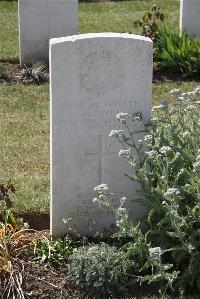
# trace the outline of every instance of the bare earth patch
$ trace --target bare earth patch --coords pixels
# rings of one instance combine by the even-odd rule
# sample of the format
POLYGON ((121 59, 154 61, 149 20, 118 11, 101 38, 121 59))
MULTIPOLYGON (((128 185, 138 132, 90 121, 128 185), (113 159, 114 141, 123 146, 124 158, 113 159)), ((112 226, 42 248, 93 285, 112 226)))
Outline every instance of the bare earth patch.
POLYGON ((28 213, 20 215, 17 215, 17 217, 22 218, 24 222, 29 224, 29 226, 31 229, 35 229, 39 231, 45 230, 49 230, 50 226, 50 216, 48 212, 44 212, 46 213, 33 213, 28 214, 28 213))
POLYGON ((71 287, 67 278, 66 271, 67 266, 57 269, 52 268, 33 261, 24 261, 24 270, 23 289, 25 294, 27 298, 41 298, 39 299, 48 298, 52 298, 61 299, 65 298, 72 299, 83 299, 81 298, 87 299, 88 297, 84 295, 82 291, 76 290, 71 287))

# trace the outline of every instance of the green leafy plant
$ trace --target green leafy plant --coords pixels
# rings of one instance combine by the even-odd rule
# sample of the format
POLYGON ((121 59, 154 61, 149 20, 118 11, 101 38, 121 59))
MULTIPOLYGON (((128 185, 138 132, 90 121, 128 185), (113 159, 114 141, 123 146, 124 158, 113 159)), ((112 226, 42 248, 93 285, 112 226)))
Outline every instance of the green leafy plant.
POLYGON ((105 294, 117 292, 124 291, 130 280, 130 279, 127 275, 128 272, 133 265, 133 263, 128 257, 125 253, 113 246, 103 243, 96 245, 83 246, 79 248, 74 250, 72 255, 69 258, 69 267, 68 272, 70 280, 76 285, 80 286, 86 289, 96 295, 96 297, 102 298, 105 294))
POLYGON ((37 260, 40 260, 45 263, 49 263, 55 266, 57 266, 67 261, 73 250, 73 245, 71 239, 67 236, 64 238, 60 238, 55 236, 51 236, 50 238, 43 237, 42 239, 38 240, 37 241, 34 250, 34 255, 37 260))
POLYGON ((161 23, 165 21, 166 17, 164 13, 160 9, 157 5, 154 5, 151 11, 145 13, 142 19, 135 21, 135 27, 141 26, 142 30, 141 34, 150 38, 154 41, 154 63, 156 63, 156 69, 165 71, 169 71, 173 73, 180 74, 184 77, 191 78, 198 78, 200 75, 200 38, 194 38, 189 35, 184 31, 181 36, 180 33, 172 28, 165 26, 161 26, 161 23))
POLYGON ((150 123, 144 123, 140 114, 131 116, 122 112, 116 116, 124 126, 124 130, 113 130, 110 134, 114 142, 119 142, 122 146, 118 156, 126 159, 132 168, 131 174, 126 174, 130 179, 139 183, 141 188, 138 192, 138 197, 133 199, 139 201, 146 206, 147 211, 143 220, 147 227, 141 230, 138 224, 128 219, 128 211, 125 206, 126 198, 121 198, 119 207, 115 210, 111 205, 108 186, 103 184, 94 188, 98 193, 98 199, 100 206, 109 205, 115 212, 118 231, 115 235, 119 240, 128 238, 123 247, 138 267, 138 279, 142 282, 147 282, 155 284, 157 288, 164 292, 170 288, 174 293, 180 291, 200 294, 200 173, 200 122, 199 118, 200 106, 200 86, 191 92, 183 93, 178 90, 172 90, 170 94, 175 94, 172 109, 166 100, 162 101, 160 105, 156 106, 152 109, 152 118, 150 123), (144 137, 140 139, 143 132, 144 137))
POLYGON ((1 63, 0 65, 0 75, 4 75, 6 73, 6 69, 1 63))
POLYGON ((172 29, 166 27, 159 29, 159 33, 154 46, 154 62, 158 63, 160 69, 182 74, 184 78, 185 77, 194 77, 198 78, 200 75, 200 38, 194 38, 183 32, 184 33, 180 36, 179 32, 177 32, 172 29))
POLYGON ((9 221, 12 226, 15 227, 17 226, 17 223, 15 218, 13 214, 11 209, 12 205, 12 200, 11 202, 10 195, 11 193, 15 193, 15 188, 11 181, 7 181, 9 182, 5 184, 0 184, 0 198, 1 208, 0 219, 1 223, 5 223, 6 228, 7 226, 9 221))
POLYGON ((138 26, 142 28, 142 32, 141 34, 152 39, 152 40, 156 39, 159 33, 158 31, 159 27, 159 23, 164 21, 166 18, 165 14, 161 11, 160 7, 155 4, 154 4, 151 10, 151 11, 146 12, 143 16, 142 19, 139 19, 134 22, 134 26, 137 28, 138 26))

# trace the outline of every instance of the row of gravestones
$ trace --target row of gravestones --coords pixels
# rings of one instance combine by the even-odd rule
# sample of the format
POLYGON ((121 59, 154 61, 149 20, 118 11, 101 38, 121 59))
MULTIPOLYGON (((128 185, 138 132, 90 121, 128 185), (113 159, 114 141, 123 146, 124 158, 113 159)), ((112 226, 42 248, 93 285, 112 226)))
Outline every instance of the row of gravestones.
MULTIPOLYGON (((73 35, 78 33, 78 0, 19 0, 19 23, 20 31, 20 59, 21 65, 29 65, 36 62, 48 62, 49 56, 49 39, 64 36, 73 35)), ((181 31, 184 29, 193 36, 200 35, 200 0, 181 0, 180 13, 180 25, 181 31)))
POLYGON ((19 0, 20 29, 21 63, 33 62, 33 57, 44 58, 48 49, 48 39, 54 36, 73 35, 65 37, 50 39, 50 88, 51 108, 50 115, 51 137, 51 232, 55 234, 62 234, 67 231, 63 219, 69 219, 69 228, 80 234, 93 235, 97 231, 108 233, 112 230, 114 221, 112 210, 101 208, 91 200, 95 197, 94 187, 105 182, 114 194, 111 199, 115 206, 119 197, 126 196, 129 200, 130 217, 135 218, 144 213, 143 209, 134 199, 139 186, 123 175, 130 172, 130 165, 118 155, 121 146, 115 144, 108 146, 109 142, 108 137, 111 130, 121 128, 115 117, 118 112, 127 112, 131 115, 137 112, 141 112, 146 120, 150 119, 152 84, 152 41, 148 38, 131 34, 107 33, 72 35, 77 32, 77 0, 19 0))

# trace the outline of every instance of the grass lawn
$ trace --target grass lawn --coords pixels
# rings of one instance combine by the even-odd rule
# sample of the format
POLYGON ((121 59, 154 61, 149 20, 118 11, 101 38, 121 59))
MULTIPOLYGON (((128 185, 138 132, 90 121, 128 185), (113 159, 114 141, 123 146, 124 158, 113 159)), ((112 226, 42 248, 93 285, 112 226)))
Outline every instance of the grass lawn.
MULTIPOLYGON (((19 212, 39 212, 49 207, 49 92, 48 85, 32 86, 12 85, 14 86, 0 86, 0 131, 1 135, 0 150, 0 159, 1 163, 0 174, 0 180, 4 182, 11 178, 16 186, 17 192, 15 196, 15 210, 19 212)), ((80 23, 80 32, 121 31, 136 31, 133 26, 133 21, 142 16, 147 9, 152 7, 153 3, 158 2, 168 15, 169 22, 178 28, 179 16, 179 0, 163 0, 157 1, 153 0, 145 1, 137 1, 108 2, 102 3, 80 3, 79 7, 80 23)), ((12 2, 0 1, 0 60, 5 59, 11 60, 18 58, 18 35, 17 12, 17 2, 12 2)), ((153 85, 154 105, 162 98, 167 98, 167 92, 173 88, 178 87, 178 83, 161 83, 153 85)), ((194 82, 189 83, 181 83, 181 88, 190 90, 198 84, 194 82)))
POLYGON ((49 206, 49 94, 47 85, 39 86, 25 86, 19 85, 17 86, 1 86, 0 91, 0 133, 1 137, 0 148, 0 156, 1 166, 0 175, 1 181, 7 181, 10 177, 16 185, 17 192, 15 197, 16 201, 16 207, 17 211, 38 211, 49 206))
MULTIPOLYGON (((116 32, 129 32, 138 33, 141 29, 135 29, 133 25, 134 21, 143 16, 144 12, 150 9, 154 3, 158 3, 161 7, 168 17, 168 22, 172 25, 178 28, 179 18, 179 0, 149 0, 147 1, 138 0, 134 1, 127 1, 92 3, 79 3, 79 27, 80 33, 93 32, 113 31, 116 32)), ((12 2, 0 1, 0 60, 5 59, 18 59, 18 27, 17 6, 17 2, 12 2)))

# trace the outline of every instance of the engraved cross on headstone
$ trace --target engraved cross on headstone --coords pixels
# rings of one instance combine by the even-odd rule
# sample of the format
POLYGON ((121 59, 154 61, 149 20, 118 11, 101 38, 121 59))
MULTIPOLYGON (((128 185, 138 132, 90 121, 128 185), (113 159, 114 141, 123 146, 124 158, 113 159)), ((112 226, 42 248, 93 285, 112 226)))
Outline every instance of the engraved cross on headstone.
POLYGON ((102 184, 103 182, 104 164, 104 157, 108 157, 117 154, 117 152, 109 152, 105 150, 104 141, 103 142, 103 137, 104 136, 100 135, 98 137, 99 140, 98 141, 99 145, 98 146, 99 150, 96 152, 85 153, 86 157, 89 156, 94 156, 98 157, 99 161, 98 162, 98 166, 99 182, 97 183, 102 184))

